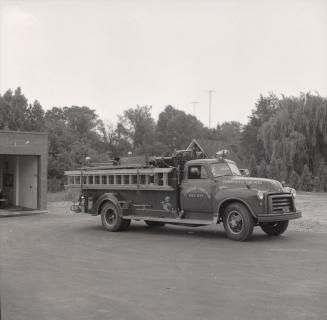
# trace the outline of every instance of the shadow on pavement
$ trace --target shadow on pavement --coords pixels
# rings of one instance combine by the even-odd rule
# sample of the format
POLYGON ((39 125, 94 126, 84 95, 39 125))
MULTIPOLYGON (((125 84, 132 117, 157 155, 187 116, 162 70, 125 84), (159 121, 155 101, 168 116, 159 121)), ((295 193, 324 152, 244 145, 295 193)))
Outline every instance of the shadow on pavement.
MULTIPOLYGON (((234 241, 227 238, 224 231, 222 226, 198 227, 191 227, 179 226, 167 225, 163 227, 155 228, 151 228, 145 225, 140 222, 134 223, 132 222, 130 226, 127 230, 121 232, 115 233, 110 233, 111 235, 128 233, 130 235, 132 234, 138 236, 145 236, 150 238, 159 236, 162 237, 171 237, 171 236, 183 238, 190 237, 194 238, 211 239, 216 241, 218 239, 224 239, 230 241, 234 241)), ((279 242, 285 242, 289 241, 287 234, 287 232, 283 235, 275 237, 265 235, 258 227, 254 229, 252 237, 247 242, 266 242, 273 243, 277 241, 279 242)), ((79 229, 81 233, 85 232, 87 230, 93 230, 99 232, 101 232, 101 236, 108 231, 105 231, 100 223, 97 225, 88 225, 80 227, 79 229)))

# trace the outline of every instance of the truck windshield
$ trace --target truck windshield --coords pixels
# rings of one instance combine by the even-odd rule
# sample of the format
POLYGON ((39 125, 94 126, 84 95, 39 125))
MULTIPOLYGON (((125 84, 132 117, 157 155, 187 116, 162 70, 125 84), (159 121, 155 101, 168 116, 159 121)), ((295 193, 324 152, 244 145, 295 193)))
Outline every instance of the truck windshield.
POLYGON ((210 165, 210 166, 212 174, 215 177, 228 176, 235 175, 241 175, 240 171, 239 170, 235 164, 229 163, 214 163, 210 165))

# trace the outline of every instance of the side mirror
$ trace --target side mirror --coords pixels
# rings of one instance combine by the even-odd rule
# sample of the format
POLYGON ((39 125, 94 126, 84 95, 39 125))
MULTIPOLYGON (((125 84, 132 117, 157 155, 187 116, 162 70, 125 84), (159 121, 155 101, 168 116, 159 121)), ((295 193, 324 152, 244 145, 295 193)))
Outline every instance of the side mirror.
POLYGON ((208 179, 209 177, 206 171, 201 171, 201 179, 208 179))

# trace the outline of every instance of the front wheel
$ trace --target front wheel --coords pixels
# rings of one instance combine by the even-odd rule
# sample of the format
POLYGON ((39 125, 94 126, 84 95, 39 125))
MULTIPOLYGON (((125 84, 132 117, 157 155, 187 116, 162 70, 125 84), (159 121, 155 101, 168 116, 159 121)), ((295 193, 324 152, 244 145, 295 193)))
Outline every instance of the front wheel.
POLYGON ((228 238, 239 241, 244 241, 248 240, 251 236, 253 231, 254 225, 253 219, 249 211, 243 204, 237 203, 232 203, 226 208, 224 212, 223 221, 225 232, 228 238))
POLYGON ((101 210, 101 219, 103 227, 107 230, 113 232, 119 231, 124 229, 124 227, 128 227, 127 222, 125 226, 124 224, 126 220, 124 220, 120 217, 118 209, 114 204, 110 202, 106 202, 103 206, 101 210))
POLYGON ((284 221, 279 221, 275 222, 261 223, 260 226, 265 233, 270 236, 278 236, 285 232, 287 230, 289 222, 288 220, 284 221))

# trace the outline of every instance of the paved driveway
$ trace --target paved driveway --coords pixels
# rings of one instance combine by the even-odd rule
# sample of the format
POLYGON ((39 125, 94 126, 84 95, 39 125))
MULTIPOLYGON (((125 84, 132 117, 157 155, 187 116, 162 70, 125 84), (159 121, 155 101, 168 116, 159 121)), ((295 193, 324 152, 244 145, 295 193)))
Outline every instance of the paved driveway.
POLYGON ((116 320, 193 319, 249 320, 280 319, 327 319, 327 234, 295 231, 290 231, 278 238, 267 237, 258 229, 254 234, 252 241, 243 243, 226 239, 221 226, 194 229, 183 227, 168 226, 153 231, 140 222, 133 223, 128 231, 120 233, 103 232, 99 218, 82 215, 68 215, 63 208, 51 208, 48 214, 0 219, 1 245, 1 303, 3 320, 30 320, 67 319, 71 320, 112 319, 116 320))

